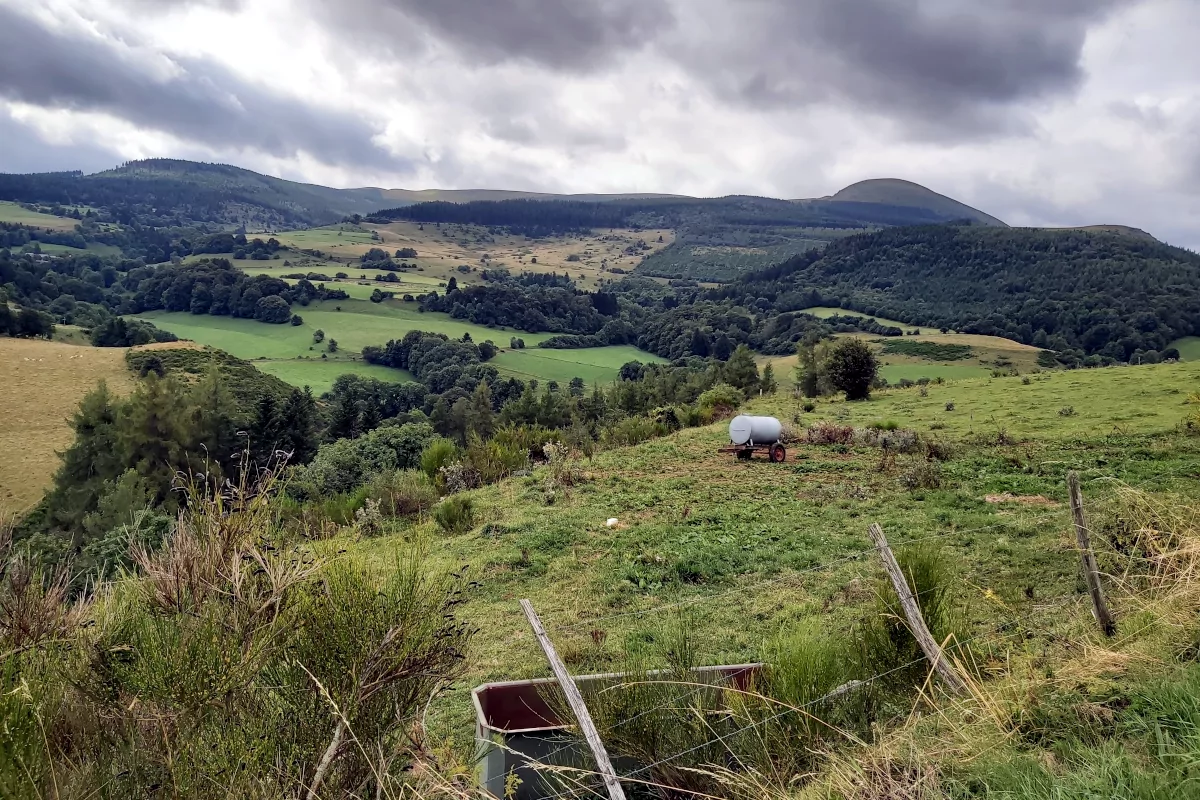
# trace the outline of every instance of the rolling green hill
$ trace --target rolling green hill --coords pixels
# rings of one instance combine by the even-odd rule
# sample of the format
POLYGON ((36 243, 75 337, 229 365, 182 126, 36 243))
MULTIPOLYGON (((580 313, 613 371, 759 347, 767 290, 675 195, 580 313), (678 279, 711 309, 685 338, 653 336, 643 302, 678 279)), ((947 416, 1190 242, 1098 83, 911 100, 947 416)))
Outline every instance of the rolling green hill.
POLYGON ((877 317, 899 320, 908 325, 1000 336, 1037 347, 1123 361, 1156 360, 1177 338, 1200 334, 1200 255, 1138 237, 1104 232, 941 225, 897 228, 844 239, 821 251, 805 254, 750 276, 715 294, 731 299, 758 298, 754 303, 782 312, 833 305, 877 317))

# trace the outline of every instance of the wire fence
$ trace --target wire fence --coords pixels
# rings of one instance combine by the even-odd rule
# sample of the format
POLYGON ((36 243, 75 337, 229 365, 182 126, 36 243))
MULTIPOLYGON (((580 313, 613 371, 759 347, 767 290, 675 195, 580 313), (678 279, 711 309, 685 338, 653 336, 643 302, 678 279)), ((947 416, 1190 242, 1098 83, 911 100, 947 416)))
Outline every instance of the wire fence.
MULTIPOLYGON (((555 626, 552 631, 567 633, 613 621, 661 613, 704 603, 782 583, 857 561, 877 551, 872 545, 814 566, 764 580, 649 608, 592 618, 575 623, 555 626)), ((653 770, 715 745, 720 745, 747 731, 804 711, 834 698, 858 691, 898 673, 928 661, 924 656, 840 688, 801 706, 785 708, 780 712, 643 766, 623 776, 621 780, 633 780, 653 770)), ((1006 520, 966 529, 953 529, 896 542, 899 547, 954 537, 961 537, 1015 525, 1028 526, 1056 519, 1070 525, 1070 507, 1059 506, 1036 517, 1006 520)), ((676 707, 703 692, 717 688, 734 675, 724 675, 719 683, 696 686, 687 694, 670 698, 667 702, 645 709, 600 731, 602 737, 647 716, 676 707)), ((1131 485, 1111 475, 1095 475, 1096 469, 1086 470, 1094 474, 1088 482, 1110 481, 1135 490, 1153 483, 1160 483, 1185 474, 1195 477, 1200 466, 1186 465, 1170 472, 1157 474, 1131 485)), ((986 636, 994 637, 1008 628, 1008 633, 999 638, 1004 641, 1012 637, 1026 635, 1021 618, 1013 614, 1012 618, 954 644, 961 648, 986 636)), ((575 789, 542 796, 539 800, 578 796, 580 792, 599 794, 593 788, 580 784, 575 789)), ((543 764, 566 751, 579 748, 579 740, 573 740, 541 758, 543 764)))

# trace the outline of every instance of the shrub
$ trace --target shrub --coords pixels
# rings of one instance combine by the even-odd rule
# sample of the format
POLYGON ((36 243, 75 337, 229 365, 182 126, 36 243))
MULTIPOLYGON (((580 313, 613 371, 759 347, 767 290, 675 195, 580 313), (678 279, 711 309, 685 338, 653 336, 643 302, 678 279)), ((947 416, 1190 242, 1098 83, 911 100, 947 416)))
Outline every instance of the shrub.
POLYGON ((1059 409, 1058 415, 1062 417, 1069 417, 1076 416, 1077 413, 1073 406, 1066 406, 1059 409))
POLYGON ((729 416, 741 406, 745 399, 744 392, 728 384, 717 384, 700 395, 697 401, 697 407, 711 420, 729 416))
POLYGON ((855 432, 852 426, 838 424, 826 421, 821 421, 808 428, 804 435, 804 441, 813 445, 849 444, 853 441, 855 432))
POLYGON ((435 509, 433 513, 434 520, 440 528, 449 533, 462 533, 468 531, 474 526, 476 514, 472 498, 464 494, 455 494, 442 501, 435 509))
POLYGON ((420 468, 431 481, 438 481, 443 468, 453 463, 457 455, 457 449, 453 442, 447 439, 439 437, 428 443, 420 457, 420 468))
POLYGON ((928 459, 915 462, 900 476, 900 482, 903 487, 910 491, 921 489, 931 490, 940 488, 942 484, 941 477, 941 468, 937 461, 928 459))
POLYGON ((947 402, 945 405, 945 409, 947 412, 951 412, 955 410, 955 404, 952 402, 947 402))
POLYGON ((898 422, 894 420, 888 420, 884 421, 876 421, 869 423, 867 427, 870 429, 884 431, 895 431, 900 427, 898 422))
POLYGON ((815 404, 811 402, 805 402, 802 406, 803 411, 807 413, 813 412, 816 408, 815 404))
POLYGON ((858 339, 849 338, 841 340, 833 346, 822 365, 822 371, 825 377, 834 388, 845 393, 846 400, 861 400, 869 398, 870 389, 877 375, 878 365, 874 354, 866 343, 858 339))
POLYGON ((601 444, 606 447, 633 446, 665 434, 668 432, 664 426, 646 417, 636 416, 628 417, 605 429, 601 435, 601 444))
POLYGON ((476 471, 482 484, 490 484, 498 481, 528 467, 529 461, 528 447, 515 436, 500 437, 499 433, 491 439, 484 440, 474 433, 469 437, 465 460, 466 464, 476 471))
POLYGON ((402 470, 377 476, 367 487, 368 497, 378 503, 380 513, 389 517, 407 517, 426 513, 437 503, 438 495, 435 487, 424 473, 416 470, 402 470))
POLYGON ((307 466, 296 470, 288 490, 299 498, 314 498, 352 492, 376 475, 417 466, 428 443, 435 438, 433 428, 426 422, 379 428, 357 439, 341 439, 320 447, 314 460, 307 466))
POLYGON ((479 472, 468 464, 458 461, 443 467, 439 473, 439 482, 444 487, 447 494, 454 494, 478 488, 483 484, 479 472))

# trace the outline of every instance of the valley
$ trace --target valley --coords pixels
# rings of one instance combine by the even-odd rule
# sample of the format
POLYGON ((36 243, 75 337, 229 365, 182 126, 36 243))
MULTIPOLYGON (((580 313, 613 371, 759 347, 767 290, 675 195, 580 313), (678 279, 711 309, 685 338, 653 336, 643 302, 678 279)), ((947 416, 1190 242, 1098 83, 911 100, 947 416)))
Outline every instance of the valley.
MULTIPOLYGON (((0 478, 0 727, 23 744, 15 762, 0 758, 0 786, 92 786, 100 774, 122 796, 171 785, 178 797, 207 797, 214 774, 229 796, 466 797, 493 766, 480 762, 472 690, 484 683, 544 678, 548 670, 518 600, 530 599, 571 674, 625 673, 607 689, 584 694, 631 797, 643 775, 665 797, 974 800, 1113 796, 1109 785, 1178 785, 1200 728, 1178 718, 1200 681, 1194 662, 1200 459, 1199 256, 1118 227, 1025 230, 904 180, 866 181, 817 200, 337 189, 288 182, 220 165, 146 161, 96 175, 0 176, 0 198, 37 194, 33 208, 0 206, 0 432, 9 459, 0 478), (776 417, 783 462, 723 452, 734 414, 776 417), (1088 534, 1117 635, 1098 630, 1080 565, 1079 527, 1088 534), (752 664, 755 677, 733 690, 691 667, 752 664), (881 525, 900 565, 889 584, 868 529, 881 525), (920 613, 938 650, 928 655, 900 615, 920 613), (1067 485, 1078 479, 1087 522, 1075 527, 1067 485), (39 609, 40 627, 9 624, 14 609, 39 609), (1083 786, 1076 794, 1036 795, 1029 786, 1083 786)), ((524 766, 490 775, 515 800, 598 788, 571 756, 556 772, 524 766)), ((538 746, 568 755, 579 748, 572 730, 552 730, 538 746)))

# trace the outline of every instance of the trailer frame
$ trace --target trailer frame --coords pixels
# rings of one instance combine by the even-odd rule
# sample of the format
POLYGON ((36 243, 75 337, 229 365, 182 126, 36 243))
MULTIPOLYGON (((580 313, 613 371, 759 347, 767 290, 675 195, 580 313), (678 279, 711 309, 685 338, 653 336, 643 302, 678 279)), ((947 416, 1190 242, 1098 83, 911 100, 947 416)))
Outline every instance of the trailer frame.
POLYGON ((786 448, 780 440, 769 444, 761 444, 749 443, 742 445, 731 444, 718 450, 719 453, 734 453, 739 460, 751 460, 755 453, 762 453, 766 455, 771 463, 783 463, 786 459, 786 448))

